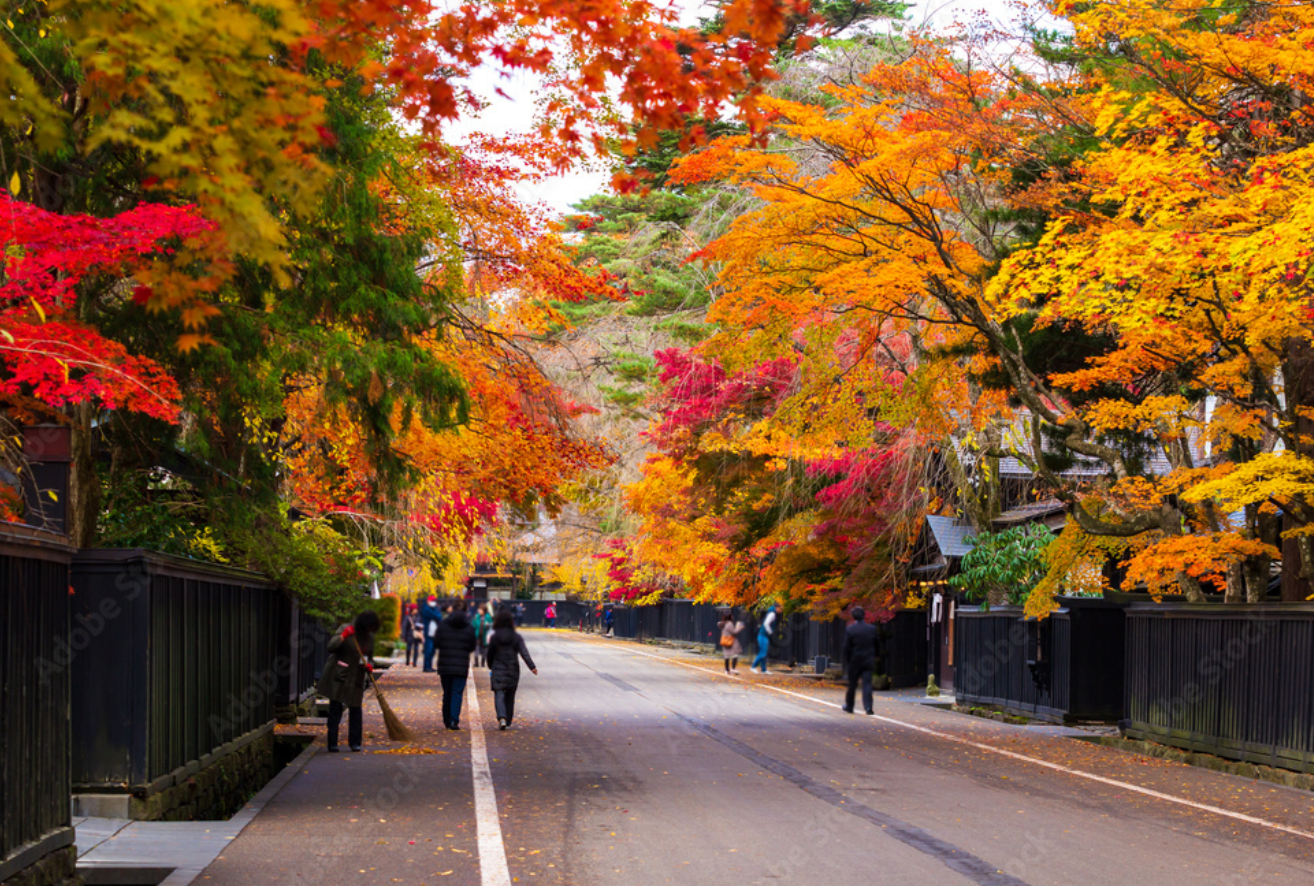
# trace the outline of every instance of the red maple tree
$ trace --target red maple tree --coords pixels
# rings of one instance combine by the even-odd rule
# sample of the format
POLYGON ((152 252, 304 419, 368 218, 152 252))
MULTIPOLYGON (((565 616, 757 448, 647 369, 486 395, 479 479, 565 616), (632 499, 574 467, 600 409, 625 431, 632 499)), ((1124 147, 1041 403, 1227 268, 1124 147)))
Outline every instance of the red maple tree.
POLYGON ((179 245, 208 233, 211 227, 192 206, 178 207, 145 204, 110 218, 54 214, 0 193, 0 232, 5 248, 4 269, 0 284, 0 398, 29 409, 50 410, 91 401, 106 408, 131 410, 170 421, 177 420, 179 390, 174 380, 155 361, 130 353, 121 343, 111 340, 80 318, 76 309, 80 288, 103 280, 108 297, 149 302, 153 293, 142 281, 150 278, 148 265, 171 256, 179 245))

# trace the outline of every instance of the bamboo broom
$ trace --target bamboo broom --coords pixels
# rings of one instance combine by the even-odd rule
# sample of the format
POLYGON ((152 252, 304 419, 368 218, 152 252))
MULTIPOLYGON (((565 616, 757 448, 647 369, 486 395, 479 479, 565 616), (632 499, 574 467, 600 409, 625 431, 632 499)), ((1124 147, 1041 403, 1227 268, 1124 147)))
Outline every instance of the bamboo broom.
MULTIPOLYGON (((382 714, 384 719, 389 739, 398 742, 412 742, 416 740, 414 734, 405 725, 391 708, 376 682, 371 671, 366 670, 367 679, 373 688, 382 714)), ((353 635, 352 641, 356 646, 357 653, 361 658, 363 664, 365 659, 353 635)))

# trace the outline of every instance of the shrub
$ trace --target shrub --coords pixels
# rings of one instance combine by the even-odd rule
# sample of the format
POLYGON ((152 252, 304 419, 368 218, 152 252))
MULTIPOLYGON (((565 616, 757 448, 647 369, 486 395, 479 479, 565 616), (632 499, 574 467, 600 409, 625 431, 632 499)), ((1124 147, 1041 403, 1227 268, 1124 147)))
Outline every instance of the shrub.
POLYGON ((962 558, 961 573, 948 581, 950 585, 965 592, 969 600, 987 605, 1008 603, 1020 606, 1046 574, 1048 568, 1043 552, 1056 536, 1045 526, 1038 523, 1012 527, 999 533, 988 533, 966 540, 974 547, 962 558))
POLYGON ((378 640, 396 641, 400 638, 401 602, 398 596, 394 594, 384 594, 377 600, 371 601, 370 607, 379 617, 381 626, 377 636, 378 640))

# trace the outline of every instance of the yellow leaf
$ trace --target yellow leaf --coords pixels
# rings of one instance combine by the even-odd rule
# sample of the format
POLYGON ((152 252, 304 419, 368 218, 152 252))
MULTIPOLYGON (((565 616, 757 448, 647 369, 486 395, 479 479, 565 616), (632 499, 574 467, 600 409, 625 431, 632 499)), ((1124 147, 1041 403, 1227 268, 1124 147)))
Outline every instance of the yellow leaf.
POLYGON ((4 337, 10 344, 14 343, 15 339, 9 331, 4 329, 0 329, 0 336, 4 337))
POLYGON ((58 497, 54 490, 46 490, 46 493, 53 501, 58 502, 58 497))
POLYGON ((12 195, 17 197, 21 190, 21 180, 17 171, 15 171, 9 183, 9 189, 12 195))
POLYGON ((41 322, 45 322, 47 318, 43 308, 36 300, 33 296, 29 298, 33 306, 40 318, 41 322))

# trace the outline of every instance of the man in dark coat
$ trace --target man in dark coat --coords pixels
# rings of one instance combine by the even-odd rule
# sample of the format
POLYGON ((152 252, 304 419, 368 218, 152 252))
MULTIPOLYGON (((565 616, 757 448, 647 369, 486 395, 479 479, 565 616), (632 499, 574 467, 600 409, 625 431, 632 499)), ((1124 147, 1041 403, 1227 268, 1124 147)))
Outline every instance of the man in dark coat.
POLYGON ((515 698, 520 676, 520 659, 537 675, 537 668, 529 654, 523 638, 515 629, 513 615, 505 610, 498 613, 493 622, 493 629, 487 650, 487 663, 490 670, 490 686, 493 691, 496 714, 500 729, 505 730, 511 725, 514 715, 515 698))
POLYGON ((437 668, 442 688, 442 708, 444 723, 449 730, 458 730, 464 690, 468 677, 471 656, 476 649, 477 641, 475 630, 467 615, 464 601, 458 601, 452 605, 450 614, 439 623, 434 642, 438 659, 437 668))
POLYGON ((420 608, 420 614, 424 645, 423 660, 423 672, 434 672, 433 662, 435 651, 435 635, 437 626, 443 616, 437 605, 437 598, 431 595, 420 608))
POLYGON ((873 714, 872 676, 880 653, 880 640, 877 626, 865 622, 865 611, 860 607, 854 607, 851 611, 853 622, 846 628, 841 657, 847 677, 847 688, 843 710, 848 713, 853 713, 857 686, 861 681, 864 710, 869 715, 873 714))
POLYGON ((348 742, 352 752, 360 752, 362 742, 362 706, 367 672, 374 671, 370 659, 372 655, 374 636, 381 624, 377 614, 368 610, 360 613, 352 624, 343 626, 327 643, 328 656, 318 687, 319 693, 329 700, 327 748, 329 752, 337 753, 340 723, 345 709, 348 714, 348 742))

